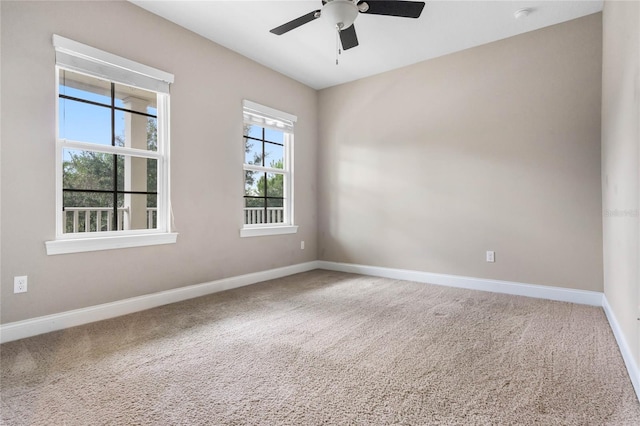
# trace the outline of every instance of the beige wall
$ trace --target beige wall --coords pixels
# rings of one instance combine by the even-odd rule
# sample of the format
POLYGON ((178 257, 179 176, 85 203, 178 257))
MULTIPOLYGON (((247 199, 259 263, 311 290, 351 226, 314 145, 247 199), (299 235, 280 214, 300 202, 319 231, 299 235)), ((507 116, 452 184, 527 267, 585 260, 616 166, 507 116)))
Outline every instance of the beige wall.
POLYGON ((603 19, 602 151, 602 182, 604 217, 604 289, 606 297, 621 327, 628 344, 637 362, 640 363, 640 343, 637 317, 640 313, 640 217, 640 14, 640 2, 608 2, 604 4, 603 19))
POLYGON ((2 323, 45 315, 208 281, 316 259, 316 195, 317 92, 126 2, 2 2, 1 49, 2 158, 1 169, 2 212, 1 273, 2 323), (44 242, 55 237, 54 162, 55 130, 54 33, 175 74, 171 103, 172 199, 178 243, 170 245, 53 256, 46 256, 44 242), (296 178, 295 186, 297 234, 240 239, 243 186, 243 162, 241 101, 245 98, 297 115, 295 158, 296 178), (29 275, 29 291, 25 294, 13 294, 14 275, 29 275), (306 240, 306 250, 300 250, 300 240, 306 240))
POLYGON ((319 250, 319 259, 599 291, 603 291, 600 165, 601 39, 601 13, 586 17, 319 92, 319 250), (485 250, 496 250, 496 263, 485 263, 485 250))

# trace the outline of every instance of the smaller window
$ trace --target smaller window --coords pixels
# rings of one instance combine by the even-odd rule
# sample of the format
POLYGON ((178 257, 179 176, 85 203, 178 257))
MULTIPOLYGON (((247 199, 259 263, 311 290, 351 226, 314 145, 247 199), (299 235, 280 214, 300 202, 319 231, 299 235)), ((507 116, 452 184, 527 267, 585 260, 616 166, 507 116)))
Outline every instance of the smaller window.
POLYGON ((298 227, 294 226, 293 189, 293 143, 294 139, 293 126, 296 120, 295 116, 245 100, 243 106, 244 119, 243 132, 244 164, 244 188, 243 227, 240 233, 242 237, 291 233, 295 233, 298 227))

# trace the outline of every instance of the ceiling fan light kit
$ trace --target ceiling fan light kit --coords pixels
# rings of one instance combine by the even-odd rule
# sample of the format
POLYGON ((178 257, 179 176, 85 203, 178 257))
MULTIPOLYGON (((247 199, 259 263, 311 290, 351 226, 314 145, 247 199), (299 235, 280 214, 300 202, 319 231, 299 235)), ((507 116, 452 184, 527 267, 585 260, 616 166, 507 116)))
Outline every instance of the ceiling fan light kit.
POLYGON ((332 28, 337 30, 344 51, 359 45, 354 24, 359 14, 369 14, 391 16, 407 18, 419 18, 426 3, 417 1, 389 0, 322 0, 322 8, 302 16, 270 30, 272 34, 282 35, 288 32, 316 19, 321 18, 329 23, 332 28))
POLYGON ((334 28, 341 30, 346 29, 351 26, 357 17, 359 12, 358 8, 355 3, 349 0, 329 0, 324 6, 321 12, 321 18, 329 23, 334 28))

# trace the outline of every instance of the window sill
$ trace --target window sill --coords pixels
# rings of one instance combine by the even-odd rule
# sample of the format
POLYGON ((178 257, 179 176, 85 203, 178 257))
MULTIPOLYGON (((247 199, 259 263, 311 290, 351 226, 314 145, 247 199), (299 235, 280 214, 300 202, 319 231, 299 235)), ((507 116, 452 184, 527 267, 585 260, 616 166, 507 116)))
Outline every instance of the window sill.
POLYGON ((273 235, 290 234, 297 233, 298 226, 274 226, 272 227, 266 227, 244 228, 240 229, 240 236, 244 238, 245 237, 249 237, 264 236, 273 235))
POLYGON ((100 237, 71 239, 64 239, 45 242, 47 255, 53 255, 84 252, 117 249, 176 243, 178 234, 176 233, 161 233, 159 234, 129 235, 100 237))

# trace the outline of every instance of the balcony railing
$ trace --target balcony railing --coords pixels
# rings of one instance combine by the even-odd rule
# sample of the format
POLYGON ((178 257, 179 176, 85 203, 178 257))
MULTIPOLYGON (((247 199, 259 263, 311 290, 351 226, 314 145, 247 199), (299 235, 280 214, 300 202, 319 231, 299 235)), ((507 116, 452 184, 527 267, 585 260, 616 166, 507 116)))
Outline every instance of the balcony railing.
MULTIPOLYGON (((107 231, 113 230, 113 221, 114 209, 109 207, 64 207, 64 217, 65 232, 69 233, 107 231)), ((123 230, 128 219, 129 211, 129 207, 121 207, 117 209, 117 228, 114 230, 123 230)), ((149 207, 146 209, 147 219, 147 229, 154 229, 157 225, 157 208, 149 207)))
POLYGON ((253 207, 251 208, 244 208, 244 224, 260 224, 283 223, 284 219, 284 207, 268 207, 266 210, 262 207, 253 207))
MULTIPOLYGON (((65 207, 63 216, 65 229, 66 233, 109 231, 113 230, 113 221, 114 209, 107 207, 65 207)), ((244 224, 260 224, 283 223, 284 219, 284 207, 269 207, 266 209, 258 207, 244 208, 244 224)), ((123 230, 128 220, 129 211, 129 207, 121 207, 117 209, 117 226, 116 230, 123 230)), ((153 229, 157 227, 157 208, 151 207, 146 208, 147 218, 147 229, 153 229)))

